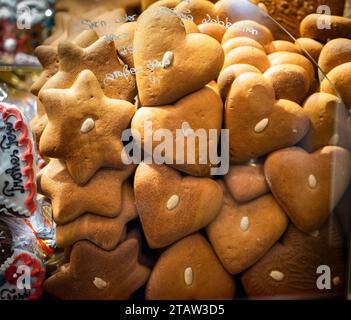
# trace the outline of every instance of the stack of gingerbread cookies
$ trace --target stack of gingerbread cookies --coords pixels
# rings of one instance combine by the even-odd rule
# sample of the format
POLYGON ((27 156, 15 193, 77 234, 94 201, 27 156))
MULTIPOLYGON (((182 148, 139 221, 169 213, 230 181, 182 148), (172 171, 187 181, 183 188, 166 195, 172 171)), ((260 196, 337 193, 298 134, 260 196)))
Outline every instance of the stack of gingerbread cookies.
MULTIPOLYGON (((345 286, 345 238, 333 213, 351 182, 351 125, 349 113, 347 73, 342 73, 351 61, 348 39, 336 39, 325 45, 321 39, 299 38, 294 42, 278 39, 267 21, 266 13, 249 2, 239 10, 227 0, 215 3, 205 0, 176 1, 160 0, 149 6, 136 20, 117 25, 112 42, 94 30, 86 30, 71 40, 64 40, 36 49, 44 66, 43 75, 33 87, 42 112, 35 122, 39 151, 47 163, 38 176, 39 189, 52 202, 54 219, 57 225, 56 238, 57 246, 67 250, 70 259, 46 280, 46 291, 60 299, 128 299, 141 287, 146 299, 231 299, 235 297, 264 298, 342 297, 345 286), (228 153, 228 171, 220 173, 217 149, 228 153), (141 150, 130 157, 127 134, 141 150), (130 220, 140 221, 140 228, 130 233, 130 220), (330 280, 320 281, 326 266, 330 272, 330 280), (149 264, 142 254, 147 252, 157 262, 149 264), (319 59, 322 69, 319 75, 314 61, 319 59), (324 70, 338 91, 325 79, 324 70), (343 48, 342 54, 332 47, 343 48), (239 281, 243 284, 236 290, 239 281)), ((338 38, 337 30, 331 29, 330 38, 338 38)))

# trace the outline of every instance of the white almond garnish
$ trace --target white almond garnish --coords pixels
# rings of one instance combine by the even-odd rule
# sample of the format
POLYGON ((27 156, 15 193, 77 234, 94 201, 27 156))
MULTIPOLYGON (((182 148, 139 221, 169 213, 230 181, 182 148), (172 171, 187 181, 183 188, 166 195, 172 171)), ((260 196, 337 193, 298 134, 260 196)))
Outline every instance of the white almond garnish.
POLYGON ((242 217, 242 218, 240 222, 240 229, 243 231, 247 231, 249 227, 249 218, 246 216, 242 217))
POLYGON ((102 289, 106 287, 107 285, 106 281, 103 280, 103 279, 96 277, 95 277, 93 282, 95 286, 99 289, 102 289))
POLYGON ((308 183, 311 188, 315 188, 317 184, 317 182, 316 177, 312 174, 310 174, 308 178, 308 183))
POLYGON ((316 230, 312 232, 309 234, 313 237, 317 238, 319 235, 319 230, 316 230))
POLYGON ((91 118, 87 118, 83 123, 80 130, 81 130, 82 133, 88 133, 90 131, 95 127, 95 123, 93 119, 91 118))
POLYGON ((173 195, 168 199, 167 204, 166 206, 168 210, 172 210, 176 208, 178 206, 179 202, 180 199, 178 195, 173 195))
POLYGON ((275 270, 273 270, 272 272, 271 270, 270 277, 277 281, 282 281, 284 277, 284 274, 282 272, 275 270))
POLYGON ((257 123, 254 129, 255 132, 258 133, 262 132, 267 127, 269 120, 268 118, 265 118, 263 119, 257 123))
POLYGON ((335 286, 339 285, 341 281, 340 278, 341 277, 336 276, 338 277, 334 277, 332 280, 334 286, 335 286))
POLYGON ((193 281, 193 271, 191 267, 187 267, 184 271, 184 280, 185 284, 189 286, 192 285, 193 281))
POLYGON ((166 51, 164 55, 162 61, 162 67, 165 69, 169 67, 172 63, 174 58, 174 53, 170 51, 166 51))
POLYGON ((330 139, 328 144, 333 145, 337 145, 339 141, 339 136, 338 134, 334 134, 330 139))
POLYGON ((292 132, 296 134, 298 132, 297 129, 292 129, 292 132))

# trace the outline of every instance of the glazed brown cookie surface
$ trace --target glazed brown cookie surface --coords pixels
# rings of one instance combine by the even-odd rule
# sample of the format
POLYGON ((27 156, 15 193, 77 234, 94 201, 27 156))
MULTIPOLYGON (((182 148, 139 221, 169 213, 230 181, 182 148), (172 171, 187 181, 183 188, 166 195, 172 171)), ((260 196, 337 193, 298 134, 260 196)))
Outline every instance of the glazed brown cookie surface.
POLYGON ((137 207, 145 235, 149 245, 152 248, 158 248, 166 246, 185 236, 202 228, 208 224, 219 212, 222 202, 222 191, 219 185, 214 181, 208 178, 199 178, 188 176, 182 177, 180 173, 175 170, 164 165, 149 164, 141 163, 137 168, 134 181, 134 188, 137 207))
POLYGON ((181 24, 180 18, 171 10, 161 7, 155 7, 144 11, 138 20, 134 41, 134 46, 140 49, 134 54, 134 63, 138 71, 136 77, 140 101, 143 106, 162 105, 172 103, 190 93, 198 90, 217 77, 222 66, 224 56, 223 51, 219 43, 211 37, 204 34, 194 33, 187 34, 184 28, 181 24), (155 60, 160 62, 161 66, 156 68, 149 68, 148 63, 155 60), (150 81, 150 76, 154 77, 156 81, 150 81))
MULTIPOLYGON (((126 223, 137 217, 137 212, 135 207, 133 190, 129 183, 126 182, 123 186, 122 190, 121 209, 120 213, 117 217, 111 218, 95 215, 90 213, 86 213, 68 224, 62 225, 58 225, 56 228, 56 243, 59 248, 66 248, 81 240, 88 240, 105 250, 113 250, 121 240, 123 241, 126 223)), ((116 197, 113 201, 117 201, 116 197)))
POLYGON ((266 178, 274 196, 293 222, 296 227, 302 231, 309 233, 318 229, 326 221, 328 216, 340 199, 350 182, 351 176, 351 156, 350 152, 343 148, 332 146, 327 146, 310 154, 302 149, 295 147, 283 149, 270 154, 267 159, 264 167, 266 178))
POLYGON ((138 261, 138 253, 139 249, 137 240, 131 239, 124 242, 112 251, 106 251, 101 249, 87 241, 80 241, 74 245, 71 252, 69 264, 62 267, 48 279, 44 283, 45 290, 51 294, 61 299, 68 300, 124 300, 129 298, 131 294, 143 285, 147 281, 150 271, 147 267, 141 265, 138 261))
POLYGON ((48 165, 42 169, 39 175, 38 184, 41 193, 51 199, 53 211, 53 216, 57 224, 65 224, 73 220, 87 212, 106 217, 115 217, 120 214, 122 207, 122 184, 133 171, 135 167, 131 166, 124 170, 117 170, 105 169, 99 170, 89 182, 83 186, 77 185, 73 180, 67 170, 67 168, 63 162, 53 158, 48 165))
POLYGON ((206 228, 207 234, 212 245, 216 253, 228 272, 235 274, 239 273, 252 265, 261 258, 280 237, 286 229, 288 222, 287 216, 274 199, 272 195, 265 195, 245 204, 240 204, 235 201, 225 188, 224 202, 220 213, 206 228))
POLYGON ((343 242, 339 228, 335 223, 331 222, 324 224, 320 230, 311 235, 303 233, 290 224, 281 242, 277 244, 257 263, 243 274, 241 278, 244 288, 249 298, 256 299, 317 299, 342 297, 344 293, 345 284, 345 251, 343 247, 343 242))
POLYGON ((44 156, 56 158, 65 160, 69 173, 77 184, 85 184, 100 167, 124 168, 125 164, 121 158, 124 146, 121 140, 122 131, 128 127, 136 107, 127 101, 107 98, 104 94, 97 79, 91 71, 84 70, 70 89, 42 89, 39 96, 40 100, 45 106, 48 118, 48 123, 41 137, 39 149, 44 156))
POLYGON ((275 92, 271 82, 262 75, 254 73, 244 73, 237 78, 233 83, 226 101, 225 112, 225 128, 229 129, 229 136, 230 158, 231 162, 245 162, 286 146, 292 146, 302 139, 309 129, 309 120, 307 116, 299 105, 289 100, 276 100, 275 96, 275 92))
POLYGON ((208 243, 203 236, 197 233, 189 236, 179 241, 166 250, 161 256, 157 262, 152 272, 146 288, 146 299, 151 300, 190 300, 213 299, 232 299, 235 292, 235 283, 231 276, 226 272, 208 243))

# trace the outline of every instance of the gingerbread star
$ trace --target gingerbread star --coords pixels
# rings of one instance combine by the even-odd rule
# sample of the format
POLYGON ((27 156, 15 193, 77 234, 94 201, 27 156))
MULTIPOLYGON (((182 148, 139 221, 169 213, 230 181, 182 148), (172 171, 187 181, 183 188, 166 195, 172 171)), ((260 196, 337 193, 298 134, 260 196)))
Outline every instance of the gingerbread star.
POLYGON ((107 98, 104 94, 97 79, 91 71, 83 70, 72 87, 68 89, 42 89, 39 95, 39 99, 45 106, 48 118, 48 123, 41 137, 39 149, 44 156, 65 160, 69 172, 76 183, 83 184, 87 182, 100 167, 109 167, 121 169, 125 166, 121 158, 123 147, 121 136, 123 130, 127 128, 135 112, 135 106, 126 101, 107 98))
POLYGON ((127 299, 139 288, 146 282, 150 274, 150 270, 138 262, 138 254, 139 248, 137 240, 131 239, 124 242, 112 251, 105 251, 87 241, 82 241, 78 242, 73 246, 69 265, 64 266, 56 273, 51 276, 44 284, 44 288, 50 293, 62 299, 73 300, 123 300, 127 299))
POLYGON ((90 181, 83 186, 77 185, 72 179, 63 162, 53 158, 48 165, 41 170, 38 177, 38 186, 42 194, 51 199, 54 219, 58 225, 66 224, 87 212, 106 217, 115 217, 120 214, 122 207, 122 184, 133 171, 135 166, 129 166, 124 170, 103 169, 98 171, 90 181))
POLYGON ((31 88, 31 92, 33 95, 37 96, 40 90, 50 77, 51 77, 58 71, 59 63, 57 51, 55 47, 47 45, 40 45, 35 50, 35 54, 37 57, 43 68, 43 72, 40 75, 38 79, 34 82, 31 88))
MULTIPOLYGON (((121 204, 121 212, 116 218, 109 218, 87 213, 67 224, 63 225, 58 225, 56 229, 56 243, 59 248, 65 248, 69 247, 80 240, 88 240, 105 250, 113 250, 119 242, 123 241, 124 234, 126 231, 126 224, 131 220, 137 218, 137 211, 135 206, 133 190, 132 186, 127 182, 123 184, 121 204)), ((117 202, 116 196, 112 198, 117 202)))
POLYGON ((127 72, 125 76, 114 75, 118 70, 120 75, 128 66, 123 63, 117 56, 114 42, 110 42, 103 37, 85 48, 83 48, 76 43, 69 41, 63 41, 58 44, 59 71, 47 82, 43 88, 68 88, 73 84, 80 72, 86 69, 91 70, 97 78, 106 96, 112 98, 133 101, 136 94, 136 87, 135 76, 127 72))

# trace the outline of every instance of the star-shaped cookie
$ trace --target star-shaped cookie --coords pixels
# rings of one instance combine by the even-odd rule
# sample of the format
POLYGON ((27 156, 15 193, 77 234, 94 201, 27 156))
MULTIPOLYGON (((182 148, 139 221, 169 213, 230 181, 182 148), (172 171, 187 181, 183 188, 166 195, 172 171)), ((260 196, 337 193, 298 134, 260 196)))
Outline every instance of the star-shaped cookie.
POLYGON ((42 169, 38 177, 38 186, 42 194, 51 199, 54 219, 58 225, 66 224, 87 212, 106 217, 115 217, 120 214, 122 207, 122 184, 133 171, 135 166, 129 166, 124 170, 103 169, 98 171, 90 181, 83 186, 77 185, 72 179, 62 161, 56 159, 52 159, 49 164, 42 169))
POLYGON ((136 94, 136 84, 134 75, 129 73, 125 76, 114 76, 115 71, 123 72, 128 66, 123 63, 117 56, 114 42, 106 41, 105 37, 102 37, 84 49, 75 42, 67 41, 61 41, 58 46, 59 70, 56 74, 47 81, 43 88, 62 88, 60 89, 68 88, 74 83, 80 72, 86 69, 91 70, 95 75, 106 96, 112 98, 133 101, 136 94))
POLYGON ((123 186, 121 204, 121 212, 117 217, 113 218, 104 217, 88 213, 81 216, 68 224, 62 225, 58 225, 56 229, 56 243, 59 248, 65 248, 70 246, 80 240, 88 240, 105 250, 113 250, 119 242, 123 241, 123 236, 126 229, 126 224, 131 220, 137 217, 137 212, 134 201, 133 189, 129 183, 124 183, 123 186))
POLYGON ((41 137, 39 149, 44 156, 65 160, 69 172, 76 183, 83 184, 87 182, 100 167, 124 168, 124 164, 121 158, 123 147, 121 136, 123 130, 127 128, 135 112, 135 106, 126 101, 107 98, 104 94, 97 79, 90 70, 83 70, 72 87, 68 89, 42 89, 39 95, 39 99, 45 106, 48 118, 48 123, 41 137))
POLYGON ((72 250, 69 264, 64 266, 44 283, 44 287, 49 293, 62 299, 71 300, 125 300, 146 282, 150 274, 150 270, 138 262, 138 254, 139 248, 137 240, 133 239, 129 239, 121 244, 112 251, 105 251, 87 241, 81 241, 75 244, 72 250))
MULTIPOLYGON (((31 88, 31 93, 37 96, 40 90, 45 84, 48 80, 58 72, 59 68, 59 58, 58 53, 57 46, 47 45, 39 45, 35 50, 35 54, 37 57, 43 68, 43 72, 41 73, 39 77, 33 84, 31 88)), ((95 31, 91 30, 83 32, 73 39, 73 44, 74 43, 82 48, 85 48, 89 46, 99 39, 99 38, 95 31)))

